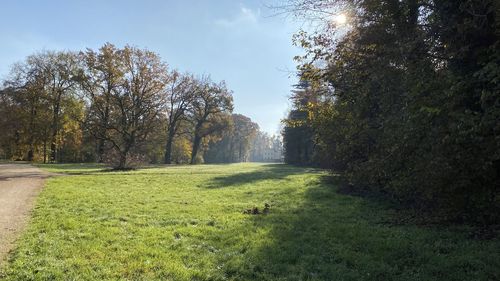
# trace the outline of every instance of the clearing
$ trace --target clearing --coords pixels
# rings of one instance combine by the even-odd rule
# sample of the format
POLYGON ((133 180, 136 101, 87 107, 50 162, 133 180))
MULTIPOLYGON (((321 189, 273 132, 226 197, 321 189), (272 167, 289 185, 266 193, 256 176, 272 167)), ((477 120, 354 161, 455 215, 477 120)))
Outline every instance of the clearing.
POLYGON ((468 227, 425 227, 408 224, 397 225, 392 223, 397 212, 384 203, 337 193, 336 187, 324 179, 329 176, 324 171, 271 164, 233 164, 159 167, 125 172, 100 171, 101 167, 90 165, 42 165, 48 171, 72 174, 72 176, 49 178, 37 201, 31 223, 10 256, 8 264, 0 273, 0 279, 15 280, 267 280, 498 280, 500 276, 500 240, 472 240, 468 227), (270 205, 267 214, 249 214, 244 211, 257 207, 261 213, 266 203, 270 205))

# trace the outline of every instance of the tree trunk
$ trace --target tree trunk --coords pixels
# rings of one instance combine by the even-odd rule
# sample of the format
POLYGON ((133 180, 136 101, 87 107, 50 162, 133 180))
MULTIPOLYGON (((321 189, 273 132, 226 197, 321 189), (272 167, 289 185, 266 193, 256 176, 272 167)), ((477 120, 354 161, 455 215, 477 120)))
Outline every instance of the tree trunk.
POLYGON ((48 141, 44 140, 43 149, 43 163, 46 164, 47 160, 47 142, 48 141))
POLYGON ((244 162, 243 158, 243 154, 242 150, 243 150, 242 146, 241 141, 240 141, 238 153, 238 162, 244 162))
POLYGON ((28 158, 27 160, 31 162, 32 161, 33 161, 34 154, 34 150, 32 145, 30 145, 30 148, 28 152, 28 158))
POLYGON ((55 142, 55 137, 55 136, 52 137, 54 138, 51 142, 50 149, 50 161, 51 163, 55 163, 56 161, 56 152, 57 146, 55 142))
POLYGON ((106 105, 104 114, 102 122, 102 128, 100 128, 101 132, 100 133, 97 149, 97 159, 98 163, 103 163, 104 161, 104 150, 106 143, 105 139, 106 135, 106 128, 108 127, 109 117, 109 92, 112 90, 108 90, 108 95, 106 95, 106 105))
POLYGON ((97 162, 99 163, 103 163, 104 161, 104 151, 105 141, 104 139, 100 139, 98 140, 97 151, 97 162))
POLYGON ((164 163, 167 164, 171 164, 172 150, 173 141, 175 133, 175 128, 169 128, 168 133, 168 138, 166 144, 165 150, 164 163))
POLYGON ((201 140, 202 138, 197 134, 196 133, 193 142, 193 144, 191 156, 191 163, 189 164, 194 164, 196 163, 196 159, 200 144, 201 144, 201 140))
POLYGON ((56 102, 54 106, 53 112, 52 129, 51 143, 50 150, 51 148, 50 161, 52 162, 56 162, 57 150, 57 139, 58 129, 59 115, 59 111, 60 107, 59 102, 56 102))
POLYGON ((224 159, 225 161, 230 163, 234 162, 234 142, 232 137, 229 137, 229 155, 226 155, 225 159, 224 159))
POLYGON ((121 170, 126 168, 126 164, 127 154, 125 153, 120 153, 118 167, 117 165, 116 169, 121 170))
POLYGON ((34 107, 35 106, 32 106, 30 112, 30 130, 29 135, 30 133, 29 140, 29 146, 28 157, 28 161, 33 161, 34 155, 34 140, 35 120, 36 111, 34 107))

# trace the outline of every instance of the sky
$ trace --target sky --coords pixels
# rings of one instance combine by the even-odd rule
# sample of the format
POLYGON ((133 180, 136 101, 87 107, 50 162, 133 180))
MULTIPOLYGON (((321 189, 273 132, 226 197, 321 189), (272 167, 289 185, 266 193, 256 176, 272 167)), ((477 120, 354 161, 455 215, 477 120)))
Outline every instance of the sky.
POLYGON ((84 0, 62 1, 50 0, 42 1, 30 0, 2 0, 0 22, 0 78, 6 77, 12 64, 35 52, 43 50, 69 50, 76 51, 88 48, 97 49, 107 41, 121 47, 127 44, 157 52, 171 68, 200 75, 210 75, 214 81, 225 80, 228 86, 234 93, 235 113, 244 114, 259 124, 261 129, 271 134, 279 133, 279 124, 289 107, 288 97, 293 85, 296 81, 294 56, 300 54, 300 50, 292 45, 291 36, 298 30, 297 23, 282 16, 273 16, 276 11, 268 8, 274 0, 163 0, 84 0))

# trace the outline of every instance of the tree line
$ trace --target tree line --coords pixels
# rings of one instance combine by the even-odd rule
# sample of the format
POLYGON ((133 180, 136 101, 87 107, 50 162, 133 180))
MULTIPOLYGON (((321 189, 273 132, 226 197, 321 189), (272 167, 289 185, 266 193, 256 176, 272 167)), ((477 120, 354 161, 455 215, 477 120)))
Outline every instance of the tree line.
POLYGON ((242 162, 248 161, 254 138, 260 133, 258 125, 242 114, 233 114, 233 100, 232 93, 223 81, 217 82, 206 76, 198 77, 192 74, 171 70, 158 54, 148 50, 127 46, 120 48, 108 43, 97 50, 88 49, 80 52, 62 51, 45 51, 31 55, 13 66, 0 91, 0 126, 2 133, 0 137, 0 157, 7 159, 48 162, 87 162, 92 161, 110 163, 117 169, 125 169, 144 162, 160 163, 242 162))
POLYGON ((294 41, 306 50, 305 56, 297 57, 300 81, 291 95, 293 107, 285 121, 283 131, 286 163, 323 166, 339 173, 350 188, 359 191, 371 191, 385 195, 406 206, 415 206, 421 215, 428 214, 454 221, 472 221, 489 224, 500 220, 500 2, 492 0, 459 1, 455 0, 395 0, 325 1, 292 0, 280 8, 299 16, 319 22, 321 27, 316 32, 298 32, 294 41), (346 15, 347 24, 334 23, 334 16, 341 12, 346 15))

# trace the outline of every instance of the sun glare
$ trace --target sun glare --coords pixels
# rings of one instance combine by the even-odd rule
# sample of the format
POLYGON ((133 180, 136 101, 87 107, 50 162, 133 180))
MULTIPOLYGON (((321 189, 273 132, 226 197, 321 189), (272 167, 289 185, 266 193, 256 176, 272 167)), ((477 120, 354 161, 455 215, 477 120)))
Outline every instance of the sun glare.
POLYGON ((347 16, 344 14, 342 13, 335 16, 335 22, 340 25, 342 25, 346 23, 347 21, 347 16))

